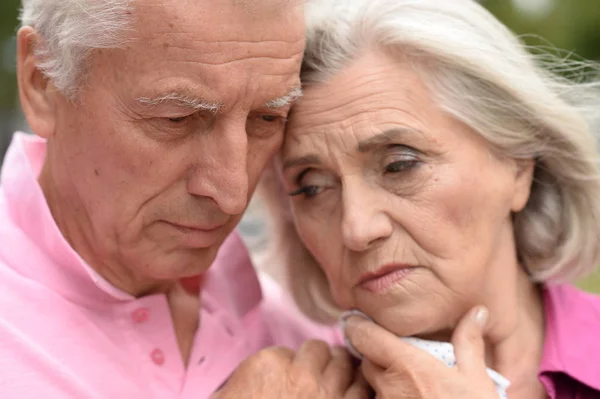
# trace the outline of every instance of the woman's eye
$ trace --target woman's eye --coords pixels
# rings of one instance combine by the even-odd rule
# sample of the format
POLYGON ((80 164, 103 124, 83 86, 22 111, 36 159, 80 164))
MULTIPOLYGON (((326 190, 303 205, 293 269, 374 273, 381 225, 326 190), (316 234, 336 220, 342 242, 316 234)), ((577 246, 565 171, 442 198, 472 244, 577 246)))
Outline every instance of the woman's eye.
POLYGON ((297 196, 302 196, 307 199, 312 198, 316 196, 328 188, 332 187, 334 183, 331 176, 315 170, 310 167, 299 174, 295 179, 295 184, 300 188, 295 191, 288 194, 292 197, 297 196))
POLYGON ((303 187, 302 187, 294 192, 293 192, 288 195, 292 196, 296 196, 303 195, 307 198, 311 198, 316 196, 317 195, 322 191, 322 187, 311 185, 303 187))
POLYGON ((386 172, 391 173, 397 173, 413 168, 418 162, 418 160, 414 159, 410 159, 408 160, 396 161, 391 163, 386 166, 386 172))

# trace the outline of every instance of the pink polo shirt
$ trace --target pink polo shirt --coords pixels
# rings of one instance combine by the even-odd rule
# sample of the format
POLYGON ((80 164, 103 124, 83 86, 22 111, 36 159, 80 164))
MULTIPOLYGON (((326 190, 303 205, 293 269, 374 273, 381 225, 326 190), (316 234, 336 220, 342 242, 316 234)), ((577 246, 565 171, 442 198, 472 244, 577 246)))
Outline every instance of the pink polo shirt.
POLYGON ((232 234, 225 243, 206 277, 200 312, 201 325, 197 333, 187 370, 181 360, 166 298, 163 294, 135 298, 115 288, 93 271, 66 242, 55 224, 37 180, 44 160, 46 145, 44 140, 17 132, 6 157, 1 176, 0 201, 0 398, 111 398, 161 398, 207 398, 223 383, 243 359, 264 347, 282 345, 297 348, 305 339, 318 338, 331 342, 339 342, 338 332, 312 323, 302 316, 274 282, 264 276, 259 283, 245 247, 237 234, 232 234))
POLYGON ((583 292, 570 285, 558 285, 544 287, 544 301, 546 321, 546 333, 542 359, 540 367, 539 378, 551 399, 600 399, 600 297, 583 292))

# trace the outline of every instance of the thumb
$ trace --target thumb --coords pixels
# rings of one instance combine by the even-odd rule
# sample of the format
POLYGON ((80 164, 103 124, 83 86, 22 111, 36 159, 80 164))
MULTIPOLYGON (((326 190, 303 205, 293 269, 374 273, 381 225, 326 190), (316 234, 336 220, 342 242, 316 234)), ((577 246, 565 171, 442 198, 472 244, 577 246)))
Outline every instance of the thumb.
POLYGON ((484 334, 489 315, 488 311, 484 306, 479 306, 469 311, 456 327, 452 337, 458 369, 465 375, 475 376, 483 374, 486 374, 484 334))

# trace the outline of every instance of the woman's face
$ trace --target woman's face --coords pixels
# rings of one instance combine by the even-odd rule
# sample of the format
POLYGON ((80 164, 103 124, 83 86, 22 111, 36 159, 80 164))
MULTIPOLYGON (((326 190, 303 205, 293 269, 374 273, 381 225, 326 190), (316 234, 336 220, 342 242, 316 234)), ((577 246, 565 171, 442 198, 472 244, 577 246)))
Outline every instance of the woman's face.
POLYGON ((472 305, 483 304, 493 308, 505 291, 514 285, 518 268, 513 241, 511 213, 520 211, 527 203, 533 166, 498 157, 476 133, 440 110, 420 77, 409 64, 397 61, 384 54, 372 52, 364 56, 325 83, 310 85, 291 116, 282 155, 283 172, 286 188, 291 194, 292 211, 300 237, 326 273, 334 299, 344 309, 357 308, 399 335, 435 336, 449 331, 472 305))

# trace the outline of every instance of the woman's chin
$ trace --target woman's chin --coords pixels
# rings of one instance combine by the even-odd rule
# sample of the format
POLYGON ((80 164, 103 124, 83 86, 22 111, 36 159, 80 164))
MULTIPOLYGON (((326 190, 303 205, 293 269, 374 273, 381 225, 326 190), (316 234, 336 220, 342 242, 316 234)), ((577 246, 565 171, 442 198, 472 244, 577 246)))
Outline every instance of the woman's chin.
POLYGON ((451 323, 445 322, 450 315, 438 308, 414 301, 407 303, 398 304, 398 302, 392 305, 386 303, 369 301, 368 303, 357 303, 357 308, 371 318, 379 325, 398 336, 405 337, 411 336, 426 339, 440 341, 449 341, 453 330, 447 326, 451 323))

